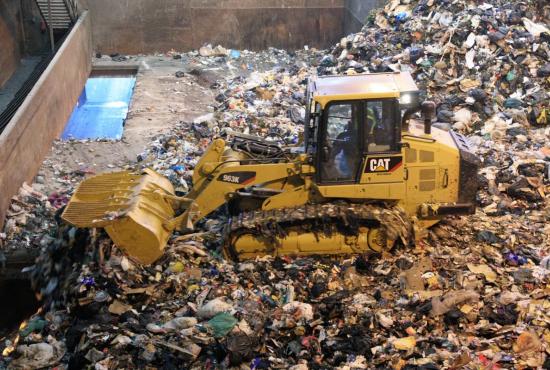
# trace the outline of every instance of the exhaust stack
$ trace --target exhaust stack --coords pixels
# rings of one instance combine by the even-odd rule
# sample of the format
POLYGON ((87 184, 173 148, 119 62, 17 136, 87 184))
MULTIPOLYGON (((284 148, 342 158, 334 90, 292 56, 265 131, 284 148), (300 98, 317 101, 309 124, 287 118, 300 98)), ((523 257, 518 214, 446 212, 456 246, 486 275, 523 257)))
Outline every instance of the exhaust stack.
POLYGON ((436 106, 434 102, 430 101, 426 101, 422 103, 421 112, 422 110, 422 115, 424 119, 424 132, 426 135, 430 135, 431 131, 432 121, 435 115, 436 106))

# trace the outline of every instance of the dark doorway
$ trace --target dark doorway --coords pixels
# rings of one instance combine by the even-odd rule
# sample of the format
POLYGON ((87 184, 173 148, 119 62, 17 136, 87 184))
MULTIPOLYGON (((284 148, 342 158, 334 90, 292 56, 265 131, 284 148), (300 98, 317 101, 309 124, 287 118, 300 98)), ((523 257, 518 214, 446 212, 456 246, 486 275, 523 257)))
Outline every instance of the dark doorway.
POLYGON ((0 302, 3 302, 0 306, 0 337, 4 336, 10 332, 18 328, 21 322, 27 319, 37 311, 40 305, 31 287, 30 279, 6 279, 0 281, 0 302))

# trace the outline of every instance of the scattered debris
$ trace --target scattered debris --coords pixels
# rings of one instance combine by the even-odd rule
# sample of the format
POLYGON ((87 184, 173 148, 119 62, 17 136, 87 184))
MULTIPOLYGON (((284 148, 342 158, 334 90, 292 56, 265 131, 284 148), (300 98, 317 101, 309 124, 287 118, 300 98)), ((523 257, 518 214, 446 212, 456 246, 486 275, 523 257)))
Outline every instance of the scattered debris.
MULTIPOLYGON (((550 213, 549 203, 550 151, 550 81, 550 35, 548 31, 548 6, 540 1, 492 0, 477 4, 467 1, 391 0, 385 8, 373 13, 361 32, 344 37, 331 51, 301 50, 294 53, 273 49, 260 53, 230 50, 208 45, 193 53, 176 53, 172 57, 195 64, 177 77, 192 76, 215 91, 218 105, 213 113, 190 122, 182 122, 152 142, 133 167, 150 167, 168 178, 183 194, 190 188, 192 171, 211 138, 228 129, 298 143, 303 130, 305 79, 311 74, 411 71, 426 97, 436 101, 438 125, 465 133, 483 162, 479 176, 482 183, 476 215, 450 218, 431 229, 428 237, 409 249, 399 248, 392 255, 373 256, 279 258, 265 257, 240 264, 221 258, 219 234, 227 219, 221 213, 205 221, 199 233, 172 238, 163 257, 152 266, 142 267, 127 257, 100 231, 76 230, 56 223, 55 212, 65 204, 76 181, 67 181, 69 191, 48 195, 39 192, 40 177, 33 186, 25 185, 12 203, 0 242, 3 251, 29 247, 43 251, 32 271, 33 281, 45 307, 3 344, 0 368, 40 368, 54 365, 103 369, 134 368, 289 368, 295 369, 356 368, 432 369, 447 368, 548 368, 550 213), (208 72, 219 67, 224 73, 212 82, 208 72)), ((82 179, 86 173, 62 175, 82 179)), ((114 61, 133 57, 112 55, 114 61)))

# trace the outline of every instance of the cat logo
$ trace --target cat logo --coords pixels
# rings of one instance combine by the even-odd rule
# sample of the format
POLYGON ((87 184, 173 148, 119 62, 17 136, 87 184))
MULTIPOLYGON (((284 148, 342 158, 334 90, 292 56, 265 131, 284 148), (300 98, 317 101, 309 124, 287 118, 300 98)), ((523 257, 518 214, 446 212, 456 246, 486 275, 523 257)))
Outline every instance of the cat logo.
POLYGON ((393 157, 380 157, 368 158, 366 167, 365 172, 368 173, 384 173, 393 172, 399 168, 402 164, 402 156, 395 156, 393 157))
POLYGON ((248 171, 241 171, 239 172, 233 172, 222 174, 218 177, 218 181, 242 185, 246 185, 254 181, 256 177, 256 172, 248 171))

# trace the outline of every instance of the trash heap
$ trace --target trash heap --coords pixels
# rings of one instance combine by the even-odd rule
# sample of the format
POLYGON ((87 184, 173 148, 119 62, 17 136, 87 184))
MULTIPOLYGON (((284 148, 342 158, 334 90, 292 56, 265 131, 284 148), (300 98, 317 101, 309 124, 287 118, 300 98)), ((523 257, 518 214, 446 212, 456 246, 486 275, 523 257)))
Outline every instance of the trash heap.
MULTIPOLYGON (((437 227, 426 241, 411 249, 401 249, 390 255, 339 259, 321 258, 264 258, 249 262, 233 263, 218 256, 206 247, 211 242, 209 233, 200 233, 174 238, 161 260, 149 267, 139 266, 120 253, 105 235, 96 231, 61 229, 59 237, 38 260, 34 276, 45 301, 45 311, 36 315, 20 329, 17 349, 8 368, 20 369, 39 368, 60 363, 74 369, 92 365, 99 369, 132 368, 315 368, 398 368, 402 369, 477 368, 535 368, 545 364, 548 345, 548 258, 540 262, 538 244, 521 244, 512 250, 507 248, 504 233, 490 231, 491 225, 479 224, 476 231, 466 219, 451 219, 437 227)), ((526 243, 541 241, 532 237, 526 243)))
MULTIPOLYGON (((158 137, 133 167, 150 166, 169 178, 182 191, 188 190, 193 167, 212 138, 227 128, 247 133, 281 137, 288 143, 297 143, 303 121, 305 80, 309 74, 410 71, 427 97, 437 102, 437 126, 466 133, 482 161, 477 214, 465 217, 450 217, 430 230, 428 237, 413 247, 398 249, 391 254, 337 258, 263 258, 238 264, 221 257, 219 236, 225 220, 220 214, 204 222, 195 234, 174 236, 161 259, 151 266, 139 266, 117 249, 103 232, 54 227, 53 207, 49 208, 50 236, 33 270, 33 281, 45 307, 22 326, 19 332, 4 341, 0 366, 15 369, 62 368, 239 369, 460 369, 550 368, 550 209, 549 204, 550 124, 550 9, 545 1, 484 1, 393 0, 382 10, 372 13, 362 31, 348 36, 327 53, 311 50, 289 53, 272 49, 263 54, 285 61, 275 68, 222 79, 210 86, 217 91, 218 106, 212 114, 176 126, 171 132, 158 137)), ((218 47, 207 46, 190 56, 208 67, 224 59, 254 58, 253 53, 237 53, 218 47)), ((30 195, 36 200, 38 210, 45 202, 38 194, 30 195)))
POLYGON ((47 246, 53 239, 49 232, 55 228, 55 223, 51 216, 56 210, 55 205, 59 204, 63 205, 68 201, 68 197, 64 197, 61 202, 57 203, 58 198, 57 194, 53 194, 49 197, 35 189, 31 186, 24 184, 8 209, 6 223, 0 239, 1 252, 10 250, 43 247, 47 246), (2 245, 5 240, 7 245, 2 245))
POLYGON ((323 58, 318 69, 319 74, 409 71, 414 75, 419 86, 438 104, 437 121, 452 124, 454 129, 470 132, 483 128, 483 134, 490 134, 492 139, 500 139, 508 128, 550 124, 550 109, 548 85, 550 74, 550 53, 549 6, 541 1, 530 1, 526 2, 493 0, 480 4, 474 1, 409 1, 391 0, 383 10, 372 14, 362 32, 343 38, 330 54, 323 58))

